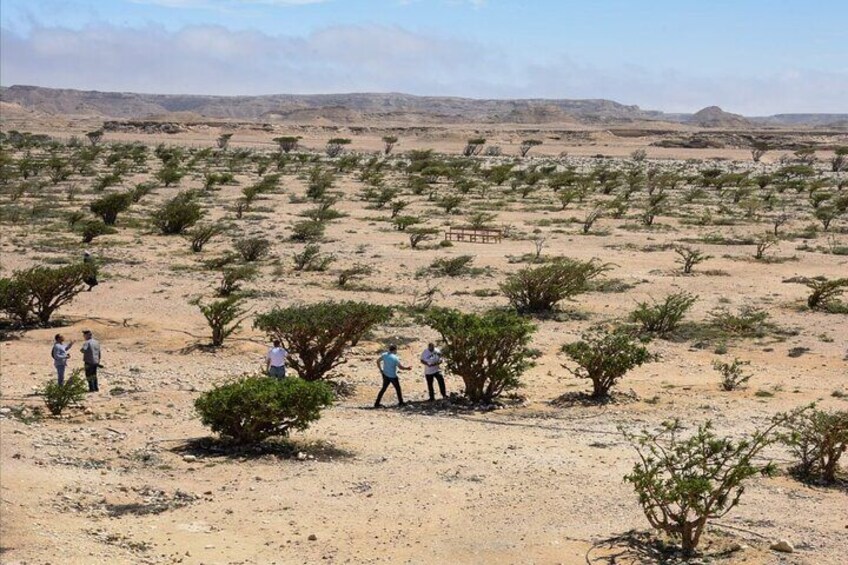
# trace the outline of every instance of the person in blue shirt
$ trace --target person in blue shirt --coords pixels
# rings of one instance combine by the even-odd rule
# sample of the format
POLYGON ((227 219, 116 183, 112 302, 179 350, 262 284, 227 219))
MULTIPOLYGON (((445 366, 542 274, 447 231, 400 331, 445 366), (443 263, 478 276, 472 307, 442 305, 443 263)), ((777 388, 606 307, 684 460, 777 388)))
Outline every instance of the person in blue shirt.
POLYGON ((411 367, 403 365, 397 354, 397 346, 392 344, 387 351, 381 354, 377 361, 377 366, 380 370, 382 377, 382 387, 373 406, 378 409, 382 407, 381 401, 383 396, 390 384, 394 386, 398 399, 398 406, 405 406, 403 398, 398 376, 398 369, 403 370, 410 370, 411 367))

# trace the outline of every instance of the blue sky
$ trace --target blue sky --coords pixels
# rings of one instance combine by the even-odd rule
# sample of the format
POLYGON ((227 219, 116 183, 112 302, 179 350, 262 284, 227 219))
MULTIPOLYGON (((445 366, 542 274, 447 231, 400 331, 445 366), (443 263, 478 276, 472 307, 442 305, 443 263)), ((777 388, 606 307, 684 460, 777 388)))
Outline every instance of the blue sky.
POLYGON ((665 111, 693 111, 712 103, 749 116, 782 112, 848 112, 848 1, 842 0, 534 0, 0 0, 0 83, 92 89, 171 93, 238 94, 386 91, 479 97, 605 98, 665 111))

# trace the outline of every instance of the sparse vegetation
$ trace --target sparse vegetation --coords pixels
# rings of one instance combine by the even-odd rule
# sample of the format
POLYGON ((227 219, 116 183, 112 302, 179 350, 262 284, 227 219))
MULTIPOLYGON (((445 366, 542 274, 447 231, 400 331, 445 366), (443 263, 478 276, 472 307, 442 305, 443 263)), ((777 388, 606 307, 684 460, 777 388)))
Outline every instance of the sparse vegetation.
POLYGON ((670 294, 661 302, 639 302, 637 308, 630 316, 631 320, 641 324, 641 331, 664 336, 674 331, 692 306, 697 301, 697 297, 684 291, 670 294))
POLYGON ((708 522, 723 517, 738 504, 744 491, 744 483, 757 475, 771 473, 775 467, 770 463, 760 463, 757 458, 764 449, 775 441, 774 430, 776 423, 741 440, 717 436, 710 421, 698 427, 695 433, 687 437, 682 437, 683 426, 679 420, 664 423, 658 432, 643 431, 640 435, 621 430, 638 454, 639 460, 625 480, 633 485, 646 518, 652 527, 680 540, 684 553, 692 555, 698 547, 708 522))
POLYGON ((531 365, 531 352, 528 347, 531 335, 536 330, 533 325, 512 313, 494 310, 481 315, 463 313, 452 309, 434 308, 425 315, 424 322, 438 332, 444 345, 443 353, 448 371, 462 377, 465 387, 465 394, 472 403, 490 403, 504 392, 520 387, 520 377, 531 365))
POLYGON ((354 346, 374 327, 387 321, 391 316, 391 308, 360 302, 321 302, 304 306, 292 306, 285 308, 277 308, 256 317, 254 326, 265 333, 272 339, 279 339, 290 353, 289 360, 290 365, 302 379, 309 381, 319 380, 336 367, 346 362, 344 355, 348 348, 354 346))
POLYGON ((499 287, 518 313, 543 314, 552 312, 560 302, 588 290, 588 283, 610 269, 609 264, 603 264, 596 260, 584 261, 568 259, 559 259, 549 264, 525 268, 512 275, 499 287))
POLYGON ((66 408, 72 404, 81 404, 88 390, 86 382, 82 375, 82 369, 78 368, 72 372, 70 377, 62 384, 52 379, 46 383, 41 393, 43 397, 45 404, 51 414, 58 417, 66 408))
POLYGON ((243 376, 233 381, 216 387, 202 394, 194 403, 203 425, 238 445, 252 445, 276 436, 287 436, 290 430, 302 431, 319 418, 322 409, 332 404, 333 395, 329 386, 320 382, 309 382, 295 378, 281 380, 268 378, 264 376, 243 376))
POLYGON ((604 399, 609 397, 609 391, 627 372, 651 360, 652 356, 642 344, 632 336, 622 331, 597 328, 583 334, 582 340, 563 345, 562 350, 577 366, 573 369, 564 365, 565 369, 579 378, 592 380, 592 399, 604 399))

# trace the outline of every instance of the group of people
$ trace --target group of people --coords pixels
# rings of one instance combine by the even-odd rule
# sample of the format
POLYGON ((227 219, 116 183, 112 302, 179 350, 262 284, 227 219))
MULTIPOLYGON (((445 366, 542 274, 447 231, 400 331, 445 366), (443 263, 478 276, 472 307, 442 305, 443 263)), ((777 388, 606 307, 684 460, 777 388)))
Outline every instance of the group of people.
MULTIPOLYGON (((101 361, 101 349, 100 344, 93 336, 92 332, 87 329, 82 332, 84 340, 81 349, 84 371, 88 385, 89 392, 98 392, 98 369, 102 368, 101 361)), ((65 337, 61 334, 55 334, 51 354, 57 374, 57 379, 60 386, 64 385, 67 366, 74 341, 65 344, 65 337)))
MULTIPOLYGON (((403 364, 397 353, 397 346, 392 344, 378 358, 376 363, 382 378, 382 385, 373 407, 382 408, 381 401, 390 384, 395 389, 400 407, 405 405, 398 373, 399 370, 411 370, 411 367, 403 364)), ((424 375, 428 390, 430 402, 435 400, 434 384, 437 383, 442 398, 447 398, 445 382, 441 369, 442 359, 441 353, 431 341, 420 357, 420 362, 424 367, 424 375)), ((98 392, 98 369, 102 368, 101 361, 101 345, 87 328, 82 333, 84 340, 81 349, 84 371, 90 392, 98 392)), ((274 340, 273 345, 268 351, 265 358, 265 369, 269 377, 280 379, 286 378, 286 361, 288 353, 279 340, 274 340)), ((51 354, 57 374, 57 379, 60 386, 64 385, 67 366, 74 340, 66 344, 63 334, 56 334, 51 354)))
MULTIPOLYGON (((396 345, 390 345, 386 351, 380 355, 376 362, 382 378, 382 385, 375 402, 374 407, 379 409, 383 406, 381 402, 385 393, 390 385, 394 387, 398 400, 398 406, 405 406, 398 373, 399 370, 411 370, 410 366, 404 365, 398 355, 396 345)), ((435 401, 434 383, 438 384, 440 394, 443 399, 447 397, 445 382, 441 369, 442 359, 441 353, 431 341, 420 357, 420 362, 424 367, 424 375, 428 390, 430 401, 435 401)), ((266 366, 266 372, 269 377, 283 379, 286 375, 286 360, 288 353, 279 340, 274 340, 273 345, 268 351, 265 358, 266 366)))

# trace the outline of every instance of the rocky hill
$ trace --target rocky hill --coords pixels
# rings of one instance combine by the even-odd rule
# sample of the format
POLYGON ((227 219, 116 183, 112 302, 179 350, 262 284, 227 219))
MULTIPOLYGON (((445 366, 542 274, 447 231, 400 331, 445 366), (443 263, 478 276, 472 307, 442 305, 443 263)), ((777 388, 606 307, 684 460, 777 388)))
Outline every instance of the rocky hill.
POLYGON ((131 120, 151 120, 158 116, 192 115, 202 119, 312 124, 359 124, 376 121, 401 124, 538 124, 611 126, 651 122, 680 123, 713 128, 749 127, 753 124, 768 126, 845 126, 848 122, 848 114, 786 114, 749 120, 739 115, 726 112, 715 106, 706 108, 692 115, 665 113, 601 99, 570 100, 564 99, 520 99, 510 100, 423 96, 394 93, 356 93, 348 94, 236 96, 174 95, 86 91, 15 85, 10 87, 0 87, 0 99, 6 109, 41 114, 131 120))
POLYGON ((731 128, 751 126, 751 124, 747 119, 740 115, 726 112, 717 106, 711 106, 702 109, 684 121, 688 123, 702 127, 713 128, 724 128, 731 127, 731 128))

